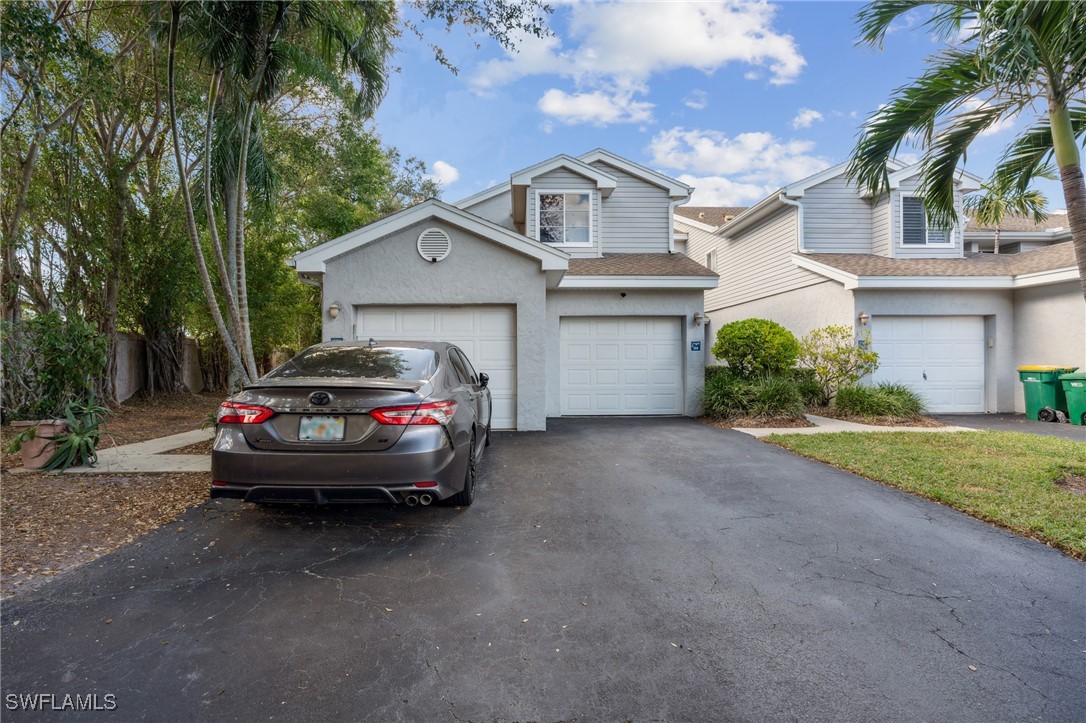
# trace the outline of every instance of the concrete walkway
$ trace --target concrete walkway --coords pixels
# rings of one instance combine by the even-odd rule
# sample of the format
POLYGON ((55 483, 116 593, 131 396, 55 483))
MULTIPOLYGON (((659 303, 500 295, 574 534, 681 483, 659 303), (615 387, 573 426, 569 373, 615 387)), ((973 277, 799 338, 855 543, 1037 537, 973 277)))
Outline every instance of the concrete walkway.
POLYGON ((178 449, 214 438, 214 429, 200 429, 142 442, 119 446, 98 451, 98 465, 91 467, 86 466, 69 468, 65 473, 71 474, 210 472, 211 460, 209 455, 169 454, 170 450, 178 449))
POLYGON ((817 434, 841 432, 931 432, 938 433, 949 432, 978 431, 971 428, 950 425, 939 427, 876 426, 852 422, 808 414, 805 418, 815 426, 811 427, 789 428, 734 428, 735 431, 759 438, 775 434, 817 434))

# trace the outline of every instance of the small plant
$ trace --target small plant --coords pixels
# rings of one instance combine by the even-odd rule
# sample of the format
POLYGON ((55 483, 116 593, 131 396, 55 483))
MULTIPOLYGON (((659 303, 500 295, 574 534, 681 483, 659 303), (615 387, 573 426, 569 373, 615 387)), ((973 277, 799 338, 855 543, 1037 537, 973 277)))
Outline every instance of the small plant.
POLYGON ((728 418, 742 416, 765 418, 788 416, 802 417, 803 413, 803 399, 795 380, 784 376, 747 379, 738 376, 717 373, 707 380, 703 394, 703 402, 706 415, 713 418, 728 418))
POLYGON ((87 403, 69 403, 65 408, 65 418, 69 429, 55 437, 56 451, 43 468, 52 471, 62 471, 77 465, 94 466, 97 462, 96 450, 100 437, 99 427, 109 413, 108 409, 97 404, 93 398, 87 403))
POLYGON ((881 383, 875 386, 844 386, 838 390, 833 406, 840 412, 858 417, 885 417, 900 420, 914 419, 924 412, 924 402, 918 394, 904 385, 891 383, 881 383))
POLYGON ((37 434, 37 427, 28 427, 13 437, 5 448, 5 452, 12 454, 20 452, 23 445, 29 442, 35 438, 37 434))
POLYGON ((712 354, 749 379, 758 376, 782 374, 794 366, 800 350, 799 344, 794 335, 780 324, 764 319, 747 319, 723 325, 717 333, 717 340, 711 348, 712 354))
POLYGON ((854 384, 864 376, 874 372, 878 367, 878 354, 870 349, 870 333, 865 331, 862 338, 857 340, 851 327, 840 325, 829 325, 811 331, 800 342, 799 363, 810 371, 821 392, 816 403, 824 405, 829 403, 843 386, 854 384))

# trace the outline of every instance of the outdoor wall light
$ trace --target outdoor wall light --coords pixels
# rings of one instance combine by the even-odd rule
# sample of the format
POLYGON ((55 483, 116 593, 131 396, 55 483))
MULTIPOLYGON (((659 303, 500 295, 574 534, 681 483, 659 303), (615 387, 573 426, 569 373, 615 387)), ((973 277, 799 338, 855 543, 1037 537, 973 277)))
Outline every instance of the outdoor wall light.
POLYGON ((340 308, 337 303, 333 302, 328 309, 328 313, 331 319, 335 319, 339 316, 340 308))
POLYGON ((869 322, 871 317, 868 313, 862 311, 859 315, 858 319, 862 327, 863 326, 867 326, 868 322, 869 322))
POLYGON ((693 321, 695 325, 700 327, 706 320, 705 315, 701 312, 696 312, 693 317, 693 321))

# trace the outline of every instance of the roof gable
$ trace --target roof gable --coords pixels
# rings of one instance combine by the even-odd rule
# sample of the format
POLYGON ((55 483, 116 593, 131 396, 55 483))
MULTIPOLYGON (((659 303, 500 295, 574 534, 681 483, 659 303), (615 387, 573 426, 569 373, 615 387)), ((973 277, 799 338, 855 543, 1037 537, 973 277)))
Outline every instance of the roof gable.
POLYGON ((510 231, 492 222, 435 199, 431 199, 390 215, 347 234, 300 253, 293 257, 294 265, 298 273, 324 273, 327 261, 380 239, 391 233, 431 218, 440 220, 527 256, 539 260, 543 271, 564 271, 568 268, 569 256, 564 252, 510 231))
POLYGON ((513 186, 529 186, 534 178, 559 168, 563 168, 594 182, 604 197, 610 196, 618 184, 617 179, 610 175, 582 161, 563 154, 557 156, 511 174, 510 181, 513 186))
POLYGON ((619 169, 629 174, 666 190, 671 198, 676 199, 688 198, 693 190, 693 188, 665 175, 652 170, 603 149, 599 148, 579 156, 579 160, 587 164, 602 162, 619 169))

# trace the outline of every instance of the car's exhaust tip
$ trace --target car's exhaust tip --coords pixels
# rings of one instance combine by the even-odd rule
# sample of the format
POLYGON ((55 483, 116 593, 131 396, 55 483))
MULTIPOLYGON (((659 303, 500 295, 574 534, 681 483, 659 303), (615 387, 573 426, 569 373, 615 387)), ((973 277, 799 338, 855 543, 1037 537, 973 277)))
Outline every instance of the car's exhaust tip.
POLYGON ((420 495, 418 499, 419 503, 424 506, 430 505, 433 501, 433 496, 429 494, 425 494, 420 495))
POLYGON ((409 506, 416 506, 420 500, 418 496, 411 494, 413 495, 407 495, 404 499, 405 503, 409 506))

